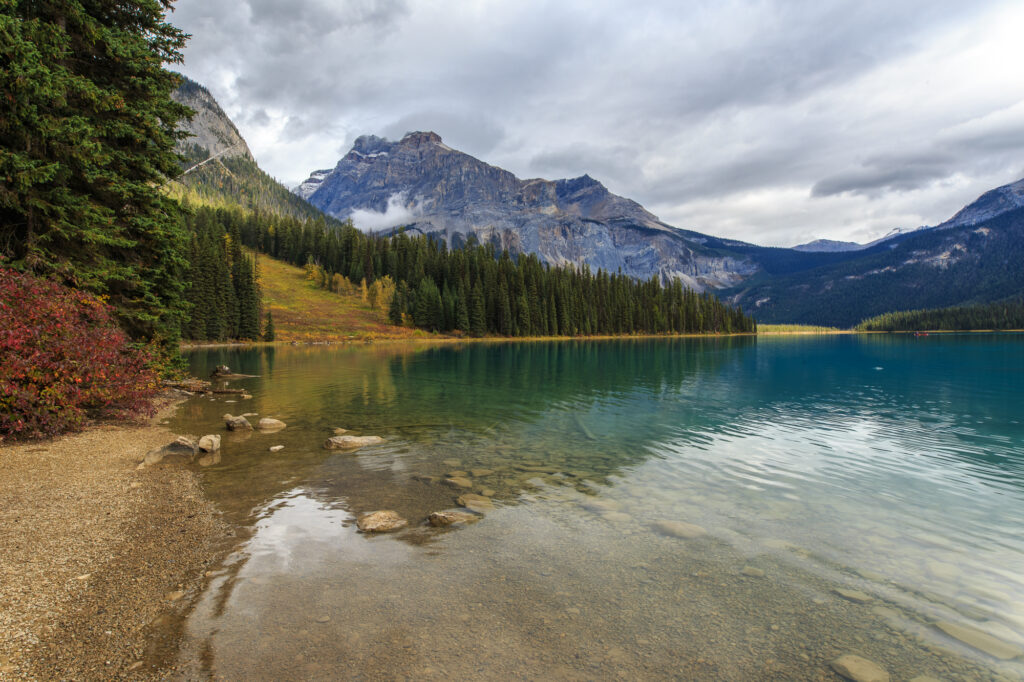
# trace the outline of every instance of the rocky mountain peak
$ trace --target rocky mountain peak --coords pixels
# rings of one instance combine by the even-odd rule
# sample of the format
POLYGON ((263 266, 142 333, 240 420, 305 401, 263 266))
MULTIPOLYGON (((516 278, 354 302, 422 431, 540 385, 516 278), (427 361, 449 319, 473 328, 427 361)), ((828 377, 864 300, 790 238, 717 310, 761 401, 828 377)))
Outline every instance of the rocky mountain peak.
POLYGON ((407 133, 398 144, 409 147, 420 147, 433 144, 443 145, 442 138, 437 133, 430 131, 417 131, 407 133))
POLYGON ((208 157, 225 156, 223 157, 240 156, 254 160, 250 150, 234 124, 207 89, 194 81, 183 77, 182 84, 171 94, 174 100, 193 109, 195 113, 191 121, 182 121, 180 128, 189 133, 189 137, 179 142, 177 146, 179 152, 192 159, 201 158, 197 151, 204 151, 208 157))

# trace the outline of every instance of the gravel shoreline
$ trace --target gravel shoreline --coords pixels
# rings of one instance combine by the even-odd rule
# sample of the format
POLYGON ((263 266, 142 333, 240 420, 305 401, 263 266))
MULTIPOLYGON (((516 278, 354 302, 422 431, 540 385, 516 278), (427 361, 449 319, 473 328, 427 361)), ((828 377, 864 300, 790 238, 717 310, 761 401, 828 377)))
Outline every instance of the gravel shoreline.
POLYGON ((147 451, 173 441, 176 435, 155 423, 175 409, 177 403, 167 400, 161 414, 149 424, 105 424, 50 441, 0 446, 0 679, 150 679, 165 676, 173 664, 184 616, 209 572, 234 544, 233 531, 203 494, 196 473, 178 463, 163 463, 141 470, 136 467, 147 451))

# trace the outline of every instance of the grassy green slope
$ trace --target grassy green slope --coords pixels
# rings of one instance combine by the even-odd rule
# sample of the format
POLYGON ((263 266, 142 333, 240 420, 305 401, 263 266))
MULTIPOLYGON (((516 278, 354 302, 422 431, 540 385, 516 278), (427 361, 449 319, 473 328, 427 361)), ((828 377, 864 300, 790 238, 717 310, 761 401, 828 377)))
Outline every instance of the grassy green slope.
POLYGON ((372 309, 357 295, 338 294, 322 289, 307 279, 305 270, 260 254, 258 262, 262 288, 264 309, 272 311, 277 341, 311 341, 384 338, 409 338, 430 337, 426 332, 388 324, 386 311, 372 309))

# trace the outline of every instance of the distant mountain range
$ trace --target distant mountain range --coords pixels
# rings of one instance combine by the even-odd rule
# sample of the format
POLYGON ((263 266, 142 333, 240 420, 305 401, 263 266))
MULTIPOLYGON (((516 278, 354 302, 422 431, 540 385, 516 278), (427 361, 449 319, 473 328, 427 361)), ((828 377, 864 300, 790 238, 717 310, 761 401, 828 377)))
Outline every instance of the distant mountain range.
POLYGON ((189 159, 189 170, 181 182, 206 199, 302 217, 356 218, 362 225, 385 226, 425 234, 456 248, 472 237, 515 253, 534 252, 551 265, 587 265, 640 278, 679 279, 696 290, 710 290, 753 313, 759 321, 827 324, 848 327, 869 316, 888 311, 994 301, 1024 293, 1024 180, 992 190, 938 226, 906 231, 897 230, 868 245, 822 240, 792 248, 769 248, 671 227, 632 200, 615 195, 590 176, 562 180, 524 179, 447 146, 435 132, 413 132, 396 142, 373 136, 361 136, 334 168, 316 171, 292 193, 260 170, 234 125, 204 88, 188 80, 174 97, 198 111, 188 130, 195 136, 178 147, 189 159))

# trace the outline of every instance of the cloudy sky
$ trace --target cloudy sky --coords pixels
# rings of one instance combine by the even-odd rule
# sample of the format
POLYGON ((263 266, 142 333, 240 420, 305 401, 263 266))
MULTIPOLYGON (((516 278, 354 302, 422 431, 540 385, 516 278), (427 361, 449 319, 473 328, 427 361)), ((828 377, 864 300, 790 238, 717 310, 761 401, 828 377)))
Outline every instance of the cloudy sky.
POLYGON ((939 223, 985 190, 1024 177, 1024 4, 1018 0, 662 0, 515 0, 179 0, 171 21, 193 35, 180 70, 208 87, 237 124, 263 168, 291 187, 315 169, 333 167, 358 135, 372 133, 395 139, 412 130, 435 130, 450 145, 524 177, 571 177, 589 173, 617 193, 634 199, 672 225, 763 244, 790 245, 821 237, 866 241, 896 229, 939 223))

